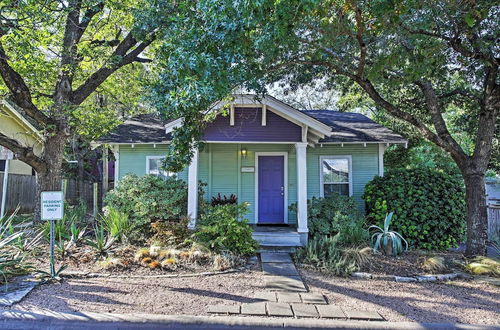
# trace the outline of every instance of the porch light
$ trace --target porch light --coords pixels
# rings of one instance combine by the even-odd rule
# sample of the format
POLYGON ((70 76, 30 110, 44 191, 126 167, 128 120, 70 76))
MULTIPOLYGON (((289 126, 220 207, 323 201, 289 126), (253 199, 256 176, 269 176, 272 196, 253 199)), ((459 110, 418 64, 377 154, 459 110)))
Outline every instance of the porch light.
POLYGON ((247 155, 248 152, 246 148, 242 148, 241 151, 241 153, 242 157, 246 159, 247 155))

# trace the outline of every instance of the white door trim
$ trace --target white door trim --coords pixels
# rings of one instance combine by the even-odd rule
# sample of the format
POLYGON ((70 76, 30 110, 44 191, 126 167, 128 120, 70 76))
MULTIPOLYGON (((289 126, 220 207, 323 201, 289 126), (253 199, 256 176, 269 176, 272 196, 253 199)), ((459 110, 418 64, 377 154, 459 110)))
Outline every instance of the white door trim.
POLYGON ((255 224, 259 224, 258 213, 259 209, 258 208, 259 194, 258 175, 259 171, 258 162, 259 156, 283 156, 284 158, 284 202, 284 223, 288 225, 288 152, 255 152, 255 211, 254 209, 255 215, 255 224))

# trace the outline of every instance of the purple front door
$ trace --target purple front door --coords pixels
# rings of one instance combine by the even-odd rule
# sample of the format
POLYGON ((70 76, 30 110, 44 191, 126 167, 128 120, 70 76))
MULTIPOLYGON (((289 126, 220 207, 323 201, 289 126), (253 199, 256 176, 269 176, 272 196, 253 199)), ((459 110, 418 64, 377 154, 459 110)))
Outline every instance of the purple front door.
POLYGON ((258 156, 258 224, 284 224, 284 156, 258 156))

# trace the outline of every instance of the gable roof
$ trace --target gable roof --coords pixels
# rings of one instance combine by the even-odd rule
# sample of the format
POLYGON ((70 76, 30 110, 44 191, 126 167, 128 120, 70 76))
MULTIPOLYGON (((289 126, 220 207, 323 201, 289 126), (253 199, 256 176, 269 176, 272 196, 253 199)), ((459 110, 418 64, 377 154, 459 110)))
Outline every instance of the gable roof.
MULTIPOLYGON (((269 95, 260 97, 250 94, 234 94, 234 101, 230 104, 236 107, 255 105, 265 105, 267 109, 300 126, 305 127, 309 142, 318 143, 408 143, 403 137, 363 115, 358 113, 342 112, 330 110, 298 110, 269 95)), ((159 143, 168 143, 171 139, 171 133, 174 128, 183 124, 183 118, 172 120, 162 120, 158 114, 143 114, 127 120, 113 131, 97 141, 98 145, 104 143, 110 144, 159 143)), ((217 110, 229 104, 221 101, 214 104, 211 111, 217 110)))
POLYGON ((379 124, 364 115, 359 113, 343 112, 328 110, 305 110, 304 113, 326 124, 332 128, 332 134, 328 137, 323 138, 318 142, 351 143, 367 142, 384 143, 408 143, 402 136, 379 124))
MULTIPOLYGON (((295 108, 269 95, 243 94, 231 94, 233 100, 221 100, 213 104, 208 112, 217 111, 230 105, 231 109, 239 107, 254 107, 259 106, 271 111, 303 128, 304 135, 303 139, 311 144, 315 143, 321 139, 332 134, 331 129, 327 124, 323 123, 295 108)), ((183 118, 179 118, 166 125, 166 133, 170 133, 174 128, 179 127, 183 124, 183 118)))
POLYGON ((98 139, 97 143, 114 144, 152 143, 168 143, 171 139, 171 134, 165 134, 165 125, 172 121, 170 121, 161 119, 159 115, 155 114, 142 114, 127 120, 122 124, 117 127, 111 132, 105 136, 98 139))

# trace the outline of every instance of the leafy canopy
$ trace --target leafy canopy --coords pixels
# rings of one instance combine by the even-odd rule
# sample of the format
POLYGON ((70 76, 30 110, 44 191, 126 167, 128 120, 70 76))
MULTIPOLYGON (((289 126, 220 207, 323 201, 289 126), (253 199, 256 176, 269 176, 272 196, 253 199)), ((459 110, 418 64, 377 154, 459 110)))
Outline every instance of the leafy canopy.
MULTIPOLYGON (((152 86, 154 104, 170 116, 187 118, 184 127, 175 132, 172 148, 177 149, 168 162, 175 168, 181 162, 188 162, 192 139, 197 139, 206 120, 204 112, 212 102, 227 95, 238 85, 262 93, 269 82, 281 81, 296 87, 320 79, 327 85, 342 91, 352 88, 355 81, 376 105, 390 110, 392 115, 412 125, 411 129, 450 152, 455 160, 464 160, 472 151, 468 144, 458 145, 452 139, 461 132, 451 132, 451 137, 434 126, 425 92, 437 97, 446 122, 446 112, 459 107, 472 118, 478 118, 484 82, 495 63, 499 50, 496 43, 499 33, 499 8, 494 1, 355 1, 351 0, 255 1, 204 0, 195 2, 178 23, 178 32, 166 36, 160 52, 162 75, 152 86)), ((478 126, 477 120, 471 124, 478 126)))

